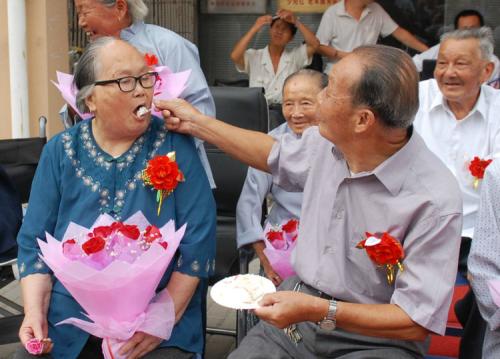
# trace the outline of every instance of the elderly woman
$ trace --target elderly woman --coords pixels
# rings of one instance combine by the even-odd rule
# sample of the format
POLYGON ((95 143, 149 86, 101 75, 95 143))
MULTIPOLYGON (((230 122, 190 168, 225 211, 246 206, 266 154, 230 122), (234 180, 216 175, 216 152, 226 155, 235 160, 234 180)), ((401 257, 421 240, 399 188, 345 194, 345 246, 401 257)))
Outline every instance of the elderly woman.
MULTIPOLYGON (((274 270, 264 252, 265 245, 263 241, 264 237, 263 228, 261 224, 262 212, 262 203, 270 193, 273 203, 265 222, 274 225, 280 225, 282 221, 294 218, 299 219, 302 201, 302 192, 288 192, 273 183, 271 175, 250 167, 237 205, 237 242, 238 248, 251 243, 260 261, 261 265, 267 277, 271 279, 275 285, 279 285, 283 280, 274 270)), ((287 122, 268 133, 276 139, 280 139, 284 134, 290 134, 294 140, 300 139, 303 132, 306 128, 317 124, 316 118, 317 96, 322 89, 326 87, 328 79, 326 75, 314 70, 302 69, 289 76, 284 82, 283 95, 283 114, 287 122)))
MULTIPOLYGON (((142 52, 156 55, 160 65, 168 66, 174 73, 186 70, 192 70, 186 88, 182 94, 182 98, 189 102, 201 112, 210 116, 215 116, 215 105, 199 63, 198 51, 195 45, 172 31, 158 26, 143 23, 149 9, 142 0, 73 0, 78 14, 79 26, 84 30, 91 41, 102 36, 111 36, 122 39, 133 45, 142 52)), ((211 185, 215 187, 214 181, 202 142, 197 140, 196 146, 211 185)))
MULTIPOLYGON (((70 317, 83 318, 82 309, 39 258, 39 248, 35 238, 45 238, 45 231, 61 239, 70 221, 89 227, 101 213, 108 213, 117 220, 124 220, 140 209, 151 223, 159 227, 172 218, 179 224, 187 223, 187 230, 174 259, 161 280, 158 291, 166 287, 175 304, 176 324, 168 342, 138 331, 122 348, 129 358, 189 358, 203 350, 202 299, 206 292, 206 280, 213 270, 215 250, 215 206, 211 191, 191 137, 167 132, 161 119, 153 117, 143 109, 151 107, 155 77, 139 52, 129 44, 111 37, 104 37, 91 43, 79 61, 74 80, 78 90, 77 105, 95 115, 92 119, 81 122, 50 140, 44 149, 33 184, 28 210, 18 237, 19 250, 18 261, 20 268, 25 315, 19 334, 22 344, 33 338, 52 338, 51 354, 53 358, 97 358, 99 340, 71 325, 55 326, 58 322, 70 317), (186 179, 164 200, 160 214, 156 212, 156 193, 144 185, 140 175, 147 161, 156 155, 175 151, 179 167, 186 179)), ((18 357, 26 357, 26 351, 18 350, 18 357)))

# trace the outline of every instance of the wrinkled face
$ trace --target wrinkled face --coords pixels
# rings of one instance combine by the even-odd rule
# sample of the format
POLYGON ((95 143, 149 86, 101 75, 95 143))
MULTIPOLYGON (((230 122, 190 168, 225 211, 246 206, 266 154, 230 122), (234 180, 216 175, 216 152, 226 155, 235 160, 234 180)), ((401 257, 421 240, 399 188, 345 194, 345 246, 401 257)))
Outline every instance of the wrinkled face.
POLYGON ((477 98, 479 93, 481 84, 489 78, 491 71, 488 65, 489 61, 482 59, 478 40, 474 39, 465 39, 461 40, 453 39, 448 39, 441 44, 434 73, 434 76, 445 99, 449 102, 462 102, 477 98))
POLYGON ((98 0, 74 0, 75 6, 78 16, 78 26, 84 30, 91 41, 96 38, 103 36, 113 36, 118 38, 121 30, 118 20, 120 13, 118 10, 116 5, 112 7, 105 6, 98 0))
POLYGON ((292 31, 287 23, 281 19, 277 19, 272 25, 270 29, 270 40, 271 44, 284 47, 293 39, 292 31))
POLYGON ((283 91, 283 100, 282 111, 288 125, 295 134, 302 134, 305 129, 313 125, 317 125, 316 117, 317 101, 317 96, 321 90, 317 80, 306 76, 296 76, 288 81, 287 82, 283 91))
MULTIPOLYGON (((139 117, 136 111, 142 106, 151 108, 153 93, 153 88, 145 89, 138 83, 132 92, 122 92, 116 82, 104 85, 96 86, 93 92, 86 100, 87 105, 101 125, 107 132, 108 136, 128 138, 135 138, 142 134, 149 127, 150 114, 139 117)), ((146 64, 143 56, 135 48, 121 41, 114 41, 100 50, 98 57, 98 68, 97 81, 111 80, 127 76, 139 76, 151 70, 146 64)))
POLYGON ((353 137, 354 133, 353 126, 355 122, 356 109, 352 103, 353 100, 351 90, 358 78, 359 80, 362 70, 362 66, 360 61, 356 55, 349 55, 334 65, 329 76, 329 85, 318 94, 318 105, 316 118, 319 122, 319 129, 321 135, 339 147, 349 142, 353 137))
POLYGON ((472 16, 463 16, 458 19, 457 24, 457 29, 477 28, 481 27, 480 19, 476 16, 474 15, 470 15, 472 16))

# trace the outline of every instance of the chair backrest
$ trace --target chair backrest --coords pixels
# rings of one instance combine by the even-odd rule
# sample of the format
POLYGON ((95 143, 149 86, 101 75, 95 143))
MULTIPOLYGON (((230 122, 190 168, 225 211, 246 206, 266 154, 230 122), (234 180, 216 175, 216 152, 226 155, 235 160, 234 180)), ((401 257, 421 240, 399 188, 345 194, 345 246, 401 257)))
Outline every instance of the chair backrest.
MULTIPOLYGON (((267 102, 263 94, 262 88, 220 87, 210 87, 215 102, 217 118, 222 121, 243 128, 258 131, 267 132, 268 126, 268 111, 267 102)), ((219 216, 224 216, 235 217, 236 206, 246 175, 248 167, 240 162, 232 158, 212 145, 205 143, 206 150, 209 162, 211 166, 217 188, 214 191, 217 207, 217 212, 219 216)))
POLYGON ((29 194, 31 189, 31 185, 36 169, 43 147, 46 142, 45 131, 46 119, 42 116, 39 121, 40 129, 40 137, 0 140, 0 163, 10 178, 21 199, 22 203, 28 202, 29 194))

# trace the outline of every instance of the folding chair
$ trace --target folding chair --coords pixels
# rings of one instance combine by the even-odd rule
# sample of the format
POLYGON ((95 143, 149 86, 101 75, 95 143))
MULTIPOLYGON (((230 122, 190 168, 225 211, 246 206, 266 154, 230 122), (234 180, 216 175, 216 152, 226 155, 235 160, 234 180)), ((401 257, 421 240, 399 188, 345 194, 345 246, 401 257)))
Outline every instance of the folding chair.
MULTIPOLYGON (((212 169, 217 187, 214 191, 217 209, 217 245, 215 273, 209 282, 209 286, 225 277, 248 271, 249 252, 239 252, 236 246, 236 205, 246 177, 248 166, 232 158, 211 144, 205 143, 208 159, 212 169)), ((216 106, 217 118, 227 123, 243 128, 267 133, 268 128, 268 111, 267 102, 263 94, 263 88, 223 87, 210 87, 216 106)), ((211 334, 230 335, 236 337, 238 344, 246 333, 244 322, 241 320, 243 313, 237 311, 237 328, 235 332, 216 328, 207 328, 206 333, 211 334)))

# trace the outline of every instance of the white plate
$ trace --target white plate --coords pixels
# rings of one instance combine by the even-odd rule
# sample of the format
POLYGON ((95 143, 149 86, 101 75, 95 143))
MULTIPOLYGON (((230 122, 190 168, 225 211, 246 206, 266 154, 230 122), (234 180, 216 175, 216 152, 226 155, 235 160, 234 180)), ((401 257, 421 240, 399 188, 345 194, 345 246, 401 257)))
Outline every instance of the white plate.
POLYGON ((258 302, 265 294, 272 293, 276 291, 274 284, 268 279, 264 277, 252 274, 246 274, 242 275, 238 275, 226 278, 216 283, 212 288, 210 293, 213 300, 220 305, 226 307, 236 309, 254 309, 259 307, 258 302))

